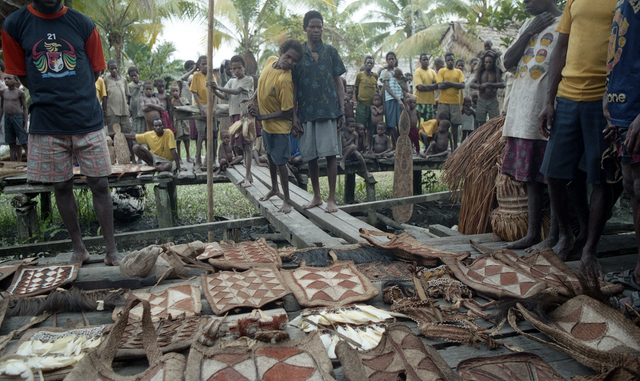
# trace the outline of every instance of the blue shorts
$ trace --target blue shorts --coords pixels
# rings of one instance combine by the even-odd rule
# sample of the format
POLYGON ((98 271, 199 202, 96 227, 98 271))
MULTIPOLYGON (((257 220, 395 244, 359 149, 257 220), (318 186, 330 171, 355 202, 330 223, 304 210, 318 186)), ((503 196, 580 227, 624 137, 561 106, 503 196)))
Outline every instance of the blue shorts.
POLYGON ((286 164, 291 156, 291 147, 289 134, 272 134, 263 129, 262 134, 263 143, 268 155, 270 156, 272 161, 278 166, 282 166, 286 164))
POLYGON ((28 135, 24 128, 24 120, 22 114, 4 114, 5 123, 4 121, 5 133, 5 143, 9 145, 16 145, 16 139, 17 141, 17 145, 26 146, 28 143, 28 135))
POLYGON ((605 150, 609 147, 609 143, 605 140, 602 132, 607 124, 602 108, 602 101, 584 102, 578 102, 558 97, 553 125, 540 171, 549 178, 574 180, 581 159, 584 153, 587 176, 587 182, 591 184, 599 184, 604 182, 604 172, 601 168, 601 157, 605 150))

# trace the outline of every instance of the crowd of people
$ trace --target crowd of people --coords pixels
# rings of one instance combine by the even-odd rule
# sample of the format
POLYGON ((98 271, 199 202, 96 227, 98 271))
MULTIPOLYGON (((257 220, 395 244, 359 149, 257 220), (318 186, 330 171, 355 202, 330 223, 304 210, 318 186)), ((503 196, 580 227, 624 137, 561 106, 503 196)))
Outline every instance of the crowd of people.
MULTIPOLYGON (((318 158, 326 158, 329 189, 325 212, 336 212, 335 191, 338 164, 344 168, 347 160, 357 160, 366 169, 365 159, 392 158, 398 136, 398 124, 404 108, 408 111, 414 152, 424 157, 443 156, 456 149, 460 139, 465 140, 476 127, 504 112, 503 134, 508 138, 501 172, 525 183, 529 194, 529 230, 526 237, 508 245, 512 248, 551 247, 564 260, 571 251, 581 252, 583 271, 600 273, 595 248, 612 207, 622 189, 600 163, 612 137, 617 139, 612 162, 620 164, 624 187, 632 197, 636 230, 640 231, 640 97, 635 84, 640 62, 637 58, 637 4, 630 0, 568 1, 563 13, 553 0, 525 0, 525 7, 532 16, 520 29, 514 43, 502 54, 493 49, 491 41, 485 41, 484 50, 467 62, 450 53, 436 59, 425 53, 419 56, 419 66, 412 75, 399 69, 396 54, 388 52, 384 67, 374 71, 375 59, 366 56, 352 86, 344 81, 345 66, 336 48, 322 42, 324 19, 318 11, 309 11, 302 20, 307 41, 286 40, 280 47, 279 55, 268 59, 258 79, 245 75, 245 61, 240 55, 224 61, 211 83, 207 81, 208 62, 206 56, 185 63, 185 74, 172 84, 159 79, 141 81, 138 68, 128 67, 126 81, 116 61, 105 62, 98 33, 91 19, 61 5, 60 0, 38 0, 8 17, 3 25, 2 42, 7 73, 1 98, 6 138, 16 146, 28 145, 28 180, 53 183, 61 215, 74 243, 74 261, 81 262, 89 258, 80 237, 72 188, 72 164, 75 157, 93 192, 95 208, 107 242, 106 264, 118 264, 106 177, 111 171, 106 141, 117 123, 132 146, 132 157, 164 171, 181 169, 180 143, 184 143, 187 162, 194 162, 196 170, 208 164, 226 168, 242 161, 269 167, 273 187, 263 200, 283 193, 282 213, 291 211, 288 188, 289 164, 307 161, 314 197, 304 208, 324 206, 320 193, 318 158), (223 122, 213 123, 215 148, 219 131, 222 142, 216 156, 201 161, 202 144, 205 140, 207 92, 228 103, 231 123, 248 114, 256 118, 259 138, 252 141, 242 135, 230 136, 223 122), (552 210, 552 229, 545 241, 540 242, 542 198, 546 183, 552 210), (174 118, 176 106, 196 105, 202 116, 192 122, 174 118), (497 97, 499 89, 507 87, 501 67, 512 75, 502 111, 497 97), (27 144, 27 108, 20 82, 29 90, 32 99, 27 144), (570 227, 570 208, 578 217, 580 232, 576 237, 570 227), (196 157, 189 155, 190 140, 196 140, 196 157), (587 208, 586 183, 594 186, 587 208)), ((640 291, 640 260, 634 271, 608 275, 608 280, 625 282, 640 291)), ((243 186, 251 186, 252 179, 248 168, 243 186)))

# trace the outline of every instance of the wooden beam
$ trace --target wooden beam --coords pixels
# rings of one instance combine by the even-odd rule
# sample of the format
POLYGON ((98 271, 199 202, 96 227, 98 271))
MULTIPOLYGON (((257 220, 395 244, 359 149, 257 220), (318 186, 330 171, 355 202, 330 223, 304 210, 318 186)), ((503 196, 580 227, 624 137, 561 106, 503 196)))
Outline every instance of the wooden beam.
POLYGON ((441 192, 407 197, 394 199, 383 200, 357 204, 340 206, 339 209, 347 213, 360 212, 367 212, 371 210, 375 210, 394 206, 419 203, 432 201, 445 200, 452 198, 456 192, 445 191, 441 192))
MULTIPOLYGON (((212 230, 236 228, 265 225, 270 222, 262 217, 254 217, 252 218, 241 219, 226 221, 221 221, 196 225, 181 226, 162 229, 156 229, 115 234, 116 243, 119 244, 135 242, 148 239, 155 239, 167 237, 174 237, 186 234, 199 233, 203 233, 212 230)), ((60 240, 24 245, 4 247, 0 247, 0 257, 12 255, 23 255, 27 256, 42 252, 58 252, 72 249, 72 245, 70 240, 60 240)), ((104 242, 103 237, 86 237, 82 239, 86 247, 104 246, 104 242)))
MULTIPOLYGON (((214 151, 217 147, 217 135, 214 139, 214 129, 213 124, 217 122, 214 118, 214 109, 216 97, 213 92, 207 88, 206 135, 206 160, 207 186, 206 184, 208 211, 207 215, 209 223, 214 221, 213 202, 213 166, 215 162, 214 157, 214 151)), ((207 79, 208 83, 213 83, 213 67, 212 63, 213 56, 214 34, 214 22, 215 18, 214 14, 215 4, 215 0, 209 0, 208 19, 208 33, 207 56, 208 69, 207 72, 207 79)), ((208 236, 209 241, 213 241, 213 232, 209 231, 208 236)))

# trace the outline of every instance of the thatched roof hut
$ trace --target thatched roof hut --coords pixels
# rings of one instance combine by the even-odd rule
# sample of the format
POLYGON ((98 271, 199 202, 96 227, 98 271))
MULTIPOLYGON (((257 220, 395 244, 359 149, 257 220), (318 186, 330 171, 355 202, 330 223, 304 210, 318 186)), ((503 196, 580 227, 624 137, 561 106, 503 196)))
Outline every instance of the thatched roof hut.
POLYGON ((455 21, 450 23, 449 27, 440 40, 440 46, 446 52, 453 52, 457 58, 461 58, 467 61, 472 58, 477 56, 477 53, 484 50, 484 42, 489 39, 493 42, 493 49, 504 52, 509 47, 504 45, 502 38, 515 39, 519 28, 515 26, 511 26, 503 31, 499 31, 492 28, 479 25, 471 26, 465 21, 455 21))

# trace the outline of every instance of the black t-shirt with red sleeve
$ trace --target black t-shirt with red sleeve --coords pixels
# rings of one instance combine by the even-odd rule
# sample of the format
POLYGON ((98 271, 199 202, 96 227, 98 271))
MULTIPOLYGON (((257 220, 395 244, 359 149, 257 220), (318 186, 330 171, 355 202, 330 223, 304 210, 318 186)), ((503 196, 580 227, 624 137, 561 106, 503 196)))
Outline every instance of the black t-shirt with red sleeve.
POLYGON ((106 69, 100 37, 94 23, 87 16, 66 7, 54 14, 39 13, 30 5, 13 12, 5 21, 2 28, 2 46, 6 69, 6 73, 27 77, 27 85, 32 101, 30 108, 31 115, 29 132, 35 134, 68 135, 82 134, 103 129, 103 118, 102 109, 96 96, 94 72, 106 69))

